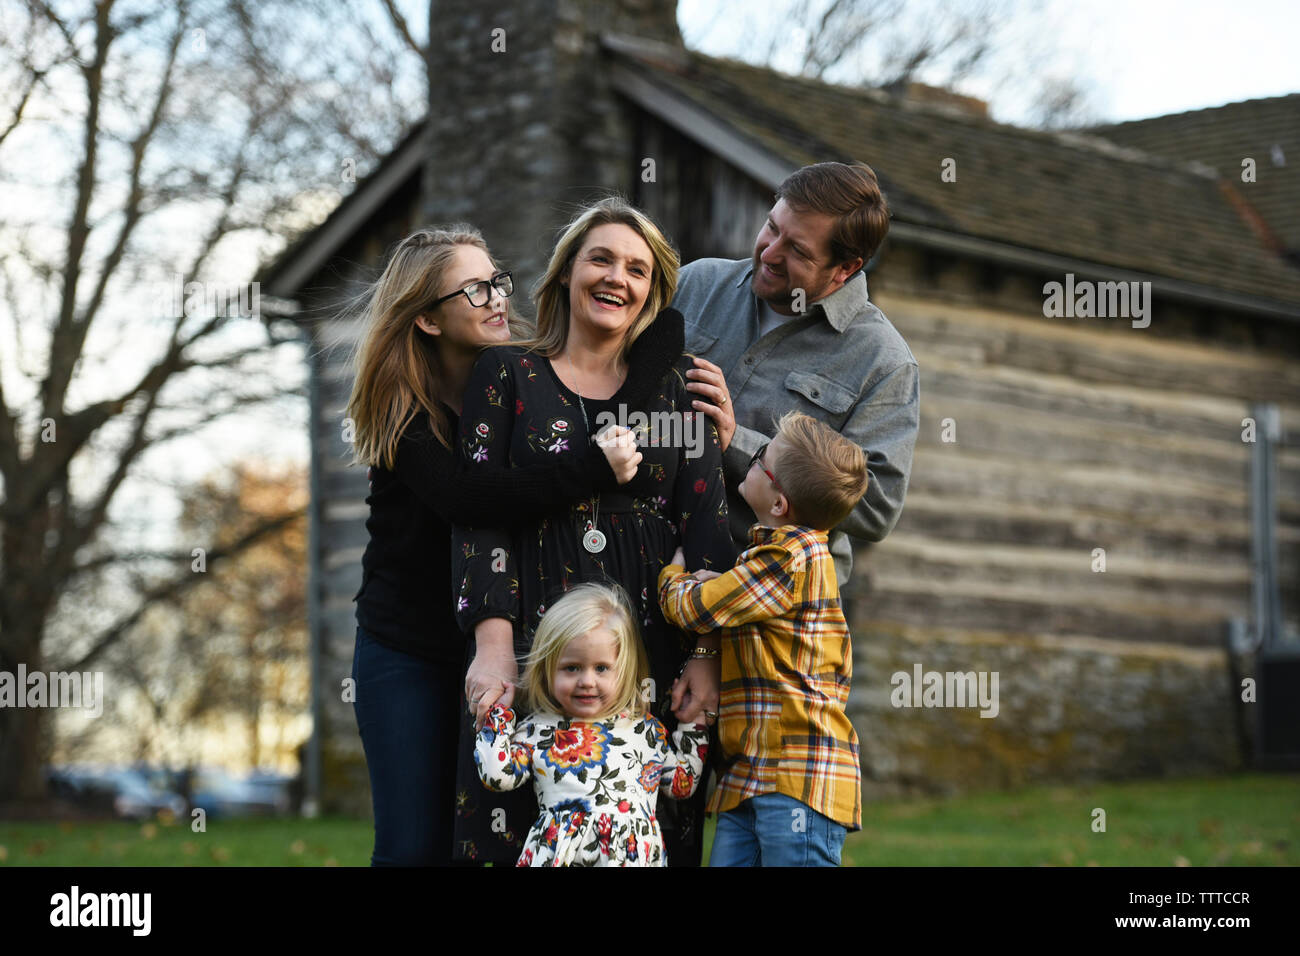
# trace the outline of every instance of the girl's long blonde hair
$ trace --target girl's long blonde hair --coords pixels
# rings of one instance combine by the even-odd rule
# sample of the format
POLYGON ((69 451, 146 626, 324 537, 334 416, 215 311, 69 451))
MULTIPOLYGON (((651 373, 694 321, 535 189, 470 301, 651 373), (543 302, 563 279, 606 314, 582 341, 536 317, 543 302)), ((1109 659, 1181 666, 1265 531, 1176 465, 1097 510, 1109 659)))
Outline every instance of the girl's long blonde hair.
POLYGON ((618 196, 611 196, 587 206, 565 227, 555 247, 546 272, 533 291, 533 299, 536 311, 536 329, 534 337, 518 343, 550 358, 562 351, 567 340, 569 321, 569 290, 563 278, 571 268, 589 231, 601 225, 621 224, 629 227, 645 241, 651 252, 653 263, 650 290, 641 313, 630 328, 623 342, 622 358, 626 360, 635 341, 671 301, 676 289, 680 264, 679 254, 651 218, 618 196))
MULTIPOLYGON (((460 246, 475 246, 491 257, 482 235, 474 227, 460 223, 446 228, 419 230, 399 242, 378 281, 361 297, 365 327, 355 358, 356 376, 346 410, 354 428, 353 462, 394 469, 398 444, 404 430, 417 415, 426 414, 432 434, 447 448, 453 447, 448 420, 437 400, 437 345, 415 325, 418 316, 428 312, 440 291, 446 271, 460 246)), ((512 330, 517 334, 521 327, 506 300, 512 330)))
POLYGON ((617 644, 617 678, 610 712, 599 716, 604 720, 624 710, 639 716, 647 712, 649 667, 647 656, 641 641, 630 602, 622 588, 616 585, 588 582, 573 587, 545 612, 537 629, 530 652, 525 660, 520 686, 525 707, 531 710, 548 710, 563 716, 563 712, 555 699, 553 685, 555 669, 564 650, 571 641, 601 627, 608 629, 614 636, 617 644))

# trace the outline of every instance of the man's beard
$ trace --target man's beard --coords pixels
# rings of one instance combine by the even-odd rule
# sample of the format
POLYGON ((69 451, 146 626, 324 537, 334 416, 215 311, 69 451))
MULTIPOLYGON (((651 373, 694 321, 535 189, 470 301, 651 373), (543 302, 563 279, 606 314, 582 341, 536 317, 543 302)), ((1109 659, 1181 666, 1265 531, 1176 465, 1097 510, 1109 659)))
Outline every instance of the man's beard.
MULTIPOLYGON (((771 295, 763 295, 758 291, 757 284, 763 268, 763 264, 756 256, 752 258, 753 269, 753 276, 751 280, 751 292, 761 300, 773 307, 791 307, 794 300, 794 290, 788 289, 784 292, 771 295)), ((788 275, 784 278, 788 280, 788 275)))

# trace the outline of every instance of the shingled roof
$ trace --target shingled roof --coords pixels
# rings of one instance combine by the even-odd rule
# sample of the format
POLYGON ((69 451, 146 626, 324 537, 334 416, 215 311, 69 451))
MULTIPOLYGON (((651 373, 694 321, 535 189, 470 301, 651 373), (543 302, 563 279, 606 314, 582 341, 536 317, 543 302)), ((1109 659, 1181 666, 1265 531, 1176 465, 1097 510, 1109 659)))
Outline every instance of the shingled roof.
POLYGON ((1196 161, 1215 169, 1219 175, 1232 182, 1239 194, 1258 210, 1272 232, 1300 260, 1300 93, 1234 103, 1218 107, 1093 128, 1092 132, 1120 144, 1173 160, 1196 161), (1248 157, 1255 160, 1255 182, 1242 182, 1242 161, 1248 157))
MULTIPOLYGON (((1292 317, 1300 317, 1300 271, 1265 246, 1222 191, 1216 174, 1208 168, 1114 145, 1098 136, 1029 130, 1000 124, 964 111, 915 103, 879 91, 837 86, 700 54, 607 37, 616 68, 678 103, 681 115, 709 115, 747 143, 753 153, 769 155, 788 168, 829 159, 866 161, 878 172, 898 223, 1171 280, 1189 288, 1220 290, 1292 317), (940 175, 945 158, 956 160, 956 182, 944 182, 940 175)), ((699 137, 702 131, 683 121, 682 133, 699 137)), ((624 90, 635 89, 635 82, 624 79, 624 90)))

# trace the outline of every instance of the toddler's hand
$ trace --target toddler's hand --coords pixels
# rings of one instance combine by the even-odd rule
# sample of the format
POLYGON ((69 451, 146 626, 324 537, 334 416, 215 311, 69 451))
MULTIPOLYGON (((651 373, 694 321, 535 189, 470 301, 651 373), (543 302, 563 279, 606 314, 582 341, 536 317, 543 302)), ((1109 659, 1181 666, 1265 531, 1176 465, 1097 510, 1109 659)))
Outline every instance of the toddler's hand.
POLYGON ((678 566, 685 567, 685 558, 683 550, 679 545, 675 551, 673 557, 669 563, 678 566))
POLYGON ((704 582, 721 576, 719 572, 705 569, 702 569, 695 572, 693 576, 697 581, 704 582))
POLYGON ((487 714, 483 725, 489 727, 494 733, 499 734, 506 730, 515 717, 513 710, 503 705, 498 701, 487 714))
POLYGON ((603 451, 619 484, 625 484, 633 478, 643 457, 637 446, 634 433, 625 427, 611 426, 596 436, 597 443, 603 451))

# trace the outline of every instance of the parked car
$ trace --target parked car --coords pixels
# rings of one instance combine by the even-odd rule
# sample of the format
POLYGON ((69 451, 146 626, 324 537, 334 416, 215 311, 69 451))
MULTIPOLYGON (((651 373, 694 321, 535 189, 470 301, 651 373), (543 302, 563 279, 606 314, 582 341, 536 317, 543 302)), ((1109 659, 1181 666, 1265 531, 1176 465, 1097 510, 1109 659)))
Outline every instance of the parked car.
POLYGON ((289 808, 287 792, 262 780, 239 780, 221 769, 204 769, 194 772, 191 806, 203 808, 209 818, 263 816, 275 816, 287 813, 289 808))
POLYGON ((184 800, 177 793, 155 783, 139 769, 100 767, 64 766, 47 768, 47 781, 51 795, 70 802, 85 810, 111 813, 119 818, 141 820, 149 819, 158 814, 169 814, 175 817, 183 816, 186 808, 184 800))
POLYGON ((292 805, 290 790, 295 777, 275 772, 258 770, 249 774, 246 782, 275 807, 278 815, 288 815, 291 811, 292 805))
POLYGON ((126 770, 113 774, 111 779, 115 782, 117 789, 113 802, 114 812, 118 817, 130 819, 144 820, 160 814, 168 814, 173 818, 184 818, 187 809, 184 799, 176 793, 153 786, 145 776, 135 771, 126 770))

